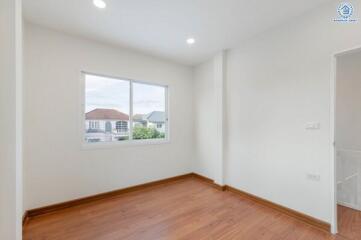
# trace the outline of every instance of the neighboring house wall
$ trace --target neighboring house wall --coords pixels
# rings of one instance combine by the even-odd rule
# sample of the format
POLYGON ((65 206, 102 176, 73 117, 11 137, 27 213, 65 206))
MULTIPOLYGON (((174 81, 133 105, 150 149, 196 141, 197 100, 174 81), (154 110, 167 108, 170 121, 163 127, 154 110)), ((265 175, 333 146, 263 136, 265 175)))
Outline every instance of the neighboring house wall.
POLYGON ((156 126, 155 127, 159 132, 164 133, 166 129, 165 128, 165 123, 152 123, 156 126))
MULTIPOLYGON (((90 122, 95 123, 96 123, 100 126, 96 129, 99 129, 105 131, 106 131, 106 124, 109 123, 111 124, 111 132, 120 132, 117 128, 117 122, 121 122, 126 124, 128 127, 127 129, 123 128, 120 130, 123 132, 128 132, 129 128, 129 121, 119 120, 86 120, 85 123, 85 129, 90 129, 93 127, 90 127, 90 122)), ((94 127, 93 129, 95 129, 94 127)))
POLYGON ((150 128, 153 128, 160 132, 164 133, 165 131, 165 125, 164 123, 160 123, 148 122, 147 126, 150 128))
POLYGON ((124 137, 129 136, 129 121, 119 120, 86 120, 85 123, 85 141, 87 142, 110 141, 115 141, 124 140, 124 137), (123 126, 122 128, 117 128, 117 123, 120 122, 124 125, 123 126), (100 131, 95 131, 95 130, 99 130, 100 131))
POLYGON ((49 30, 32 24, 26 24, 25 33, 25 102, 24 170, 26 190, 25 195, 25 208, 30 209, 122 188, 192 172, 191 165, 193 159, 193 119, 186 117, 192 115, 192 69, 189 67, 115 47, 49 30), (84 133, 80 131, 82 117, 80 80, 81 70, 107 75, 125 77, 131 79, 137 79, 157 84, 169 85, 172 90, 169 101, 169 109, 176 109, 171 112, 171 142, 166 144, 139 146, 124 146, 112 148, 84 150, 81 146, 81 140, 84 133))

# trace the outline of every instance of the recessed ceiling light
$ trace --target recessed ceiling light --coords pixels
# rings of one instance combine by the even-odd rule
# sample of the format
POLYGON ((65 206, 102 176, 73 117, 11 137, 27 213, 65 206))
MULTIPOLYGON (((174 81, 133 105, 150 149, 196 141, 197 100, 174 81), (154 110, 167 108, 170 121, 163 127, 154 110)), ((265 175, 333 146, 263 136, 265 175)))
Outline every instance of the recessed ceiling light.
POLYGON ((195 43, 195 39, 193 38, 189 38, 186 40, 187 44, 192 45, 195 43))
POLYGON ((93 0, 93 4, 98 8, 102 9, 106 8, 106 3, 102 0, 93 0))

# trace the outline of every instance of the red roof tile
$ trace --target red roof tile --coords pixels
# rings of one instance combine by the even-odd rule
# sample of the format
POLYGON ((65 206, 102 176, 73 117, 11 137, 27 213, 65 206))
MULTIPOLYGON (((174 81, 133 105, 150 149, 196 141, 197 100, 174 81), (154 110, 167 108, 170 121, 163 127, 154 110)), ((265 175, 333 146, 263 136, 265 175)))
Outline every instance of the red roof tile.
POLYGON ((121 112, 114 109, 102 109, 98 108, 86 113, 86 119, 89 120, 121 120, 128 121, 129 119, 129 115, 126 114, 121 112))

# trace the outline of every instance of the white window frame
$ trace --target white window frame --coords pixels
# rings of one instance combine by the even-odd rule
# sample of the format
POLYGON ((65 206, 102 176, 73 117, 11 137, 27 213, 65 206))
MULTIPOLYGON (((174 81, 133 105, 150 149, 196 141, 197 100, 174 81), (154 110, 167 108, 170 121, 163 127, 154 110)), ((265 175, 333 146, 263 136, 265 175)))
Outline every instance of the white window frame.
POLYGON ((100 125, 99 126, 99 121, 97 120, 89 120, 89 128, 92 129, 99 129, 100 125))
POLYGON ((94 73, 86 71, 81 71, 81 91, 80 89, 81 102, 80 107, 81 105, 81 116, 80 120, 81 124, 81 144, 83 149, 113 148, 123 146, 136 146, 158 144, 163 144, 170 143, 170 131, 169 96, 169 86, 167 85, 155 83, 144 81, 135 80, 127 78, 118 77, 102 74, 94 73), (129 93, 129 140, 120 141, 104 142, 95 142, 93 143, 85 141, 85 126, 86 102, 86 98, 85 93, 86 89, 85 78, 86 75, 90 75, 120 80, 125 81, 129 81, 130 84, 129 93), (133 118, 132 120, 133 113, 133 83, 146 84, 146 85, 162 87, 165 89, 165 138, 159 139, 147 139, 133 140, 133 118))

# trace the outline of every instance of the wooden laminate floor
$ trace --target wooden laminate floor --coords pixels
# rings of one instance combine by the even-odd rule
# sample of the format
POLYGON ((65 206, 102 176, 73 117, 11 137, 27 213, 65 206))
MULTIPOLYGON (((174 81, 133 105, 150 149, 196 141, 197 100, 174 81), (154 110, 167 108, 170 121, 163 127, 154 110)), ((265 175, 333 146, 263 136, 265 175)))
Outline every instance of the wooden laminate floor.
POLYGON ((349 208, 341 206, 338 206, 338 226, 339 234, 348 238, 352 240, 361 240, 361 211, 359 211, 349 208))
POLYGON ((120 239, 129 240, 170 240, 174 239, 185 240, 209 240, 214 239, 227 240, 231 239, 254 240, 324 240, 328 239, 347 240, 347 238, 335 236, 306 224, 298 220, 229 192, 222 192, 196 179, 188 179, 148 189, 122 195, 112 199, 103 200, 63 210, 59 212, 31 219, 24 228, 24 240, 116 240, 120 239))

